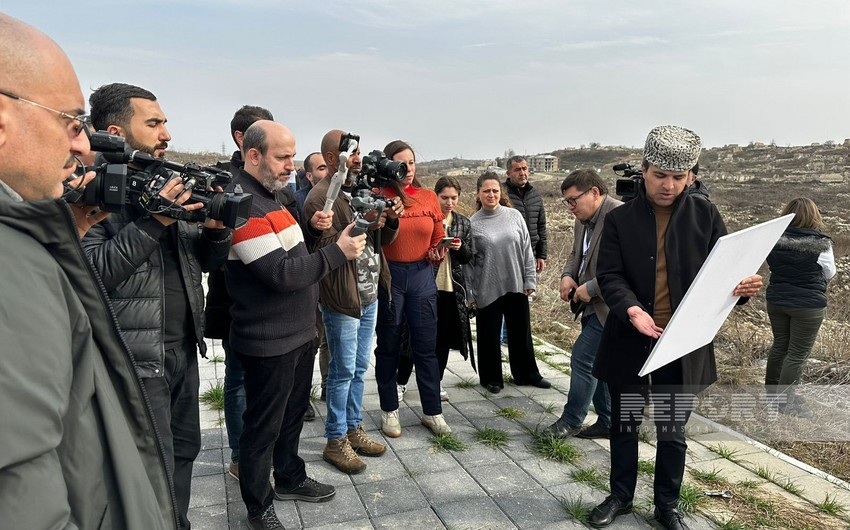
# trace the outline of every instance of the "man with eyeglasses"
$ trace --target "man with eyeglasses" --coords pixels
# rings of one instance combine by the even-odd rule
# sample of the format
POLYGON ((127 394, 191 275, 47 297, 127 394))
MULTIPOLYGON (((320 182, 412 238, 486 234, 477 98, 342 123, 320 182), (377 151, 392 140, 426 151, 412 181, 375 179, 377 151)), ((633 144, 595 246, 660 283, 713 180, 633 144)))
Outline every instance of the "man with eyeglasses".
POLYGON ((121 340, 103 290, 82 251, 72 210, 61 198, 64 182, 75 172, 75 157, 86 155, 91 148, 83 130, 83 99, 77 77, 64 52, 41 31, 0 13, 0 199, 0 270, 4 271, 0 291, 0 343, 3 349, 3 374, 0 378, 0 497, 0 528, 83 528, 174 529, 177 523, 162 451, 127 344, 121 340))
MULTIPOLYGON (((202 226, 158 214, 150 214, 139 206, 125 206, 124 210, 92 228, 83 240, 83 247, 100 275, 117 314, 123 337, 133 353, 165 444, 167 463, 173 478, 181 528, 189 528, 188 514, 193 463, 201 448, 198 400, 199 386, 197 351, 205 355, 203 322, 204 292, 201 283, 202 273, 219 269, 226 261, 232 235, 221 222, 208 219, 202 226)), ((133 85, 115 83, 100 87, 90 95, 92 122, 97 129, 124 137, 129 146, 155 156, 164 155, 171 137, 166 127, 167 118, 152 92, 133 85)), ((200 204, 184 205, 189 196, 178 177, 173 177, 159 194, 188 209, 197 208, 200 204)))
POLYGON ((608 195, 605 183, 596 172, 590 169, 582 169, 571 172, 561 184, 562 202, 575 217, 573 246, 562 273, 559 292, 562 299, 577 309, 576 318, 580 313, 582 330, 572 348, 570 365, 571 369, 568 398, 560 418, 543 431, 555 437, 608 438, 611 424, 610 398, 605 384, 597 381, 591 373, 608 311, 600 292, 596 277, 596 267, 600 241, 606 214, 623 203, 608 195), (582 428, 591 401, 597 415, 597 421, 590 427, 582 428))

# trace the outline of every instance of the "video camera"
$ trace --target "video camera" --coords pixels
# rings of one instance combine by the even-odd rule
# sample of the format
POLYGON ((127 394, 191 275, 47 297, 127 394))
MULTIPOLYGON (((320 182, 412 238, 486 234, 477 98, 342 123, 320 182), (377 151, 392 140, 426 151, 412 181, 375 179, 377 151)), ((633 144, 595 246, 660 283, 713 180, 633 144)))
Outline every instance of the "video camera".
POLYGON ((252 195, 241 193, 210 191, 219 186, 223 188, 231 182, 232 176, 228 171, 215 167, 201 167, 193 163, 182 165, 131 148, 125 144, 124 138, 99 131, 90 134, 91 149, 100 153, 107 162, 92 169, 96 172, 95 178, 83 188, 74 188, 66 183, 64 197, 67 202, 97 206, 103 211, 120 212, 125 205, 136 206, 151 214, 159 214, 176 219, 194 222, 201 222, 208 218, 222 221, 226 227, 239 228, 247 223, 252 202, 252 195), (177 204, 158 195, 163 187, 175 176, 181 179, 184 189, 192 192, 187 204, 201 203, 205 206, 197 210, 188 211, 177 204))
POLYGON ((620 176, 616 181, 615 193, 620 196, 622 201, 626 202, 633 199, 638 195, 638 191, 640 184, 643 180, 643 175, 642 170, 628 163, 621 163, 613 166, 612 168, 616 175, 620 176))
MULTIPOLYGON (((355 212, 355 226, 350 233, 355 236, 366 232, 379 222, 384 210, 388 207, 392 207, 394 201, 374 191, 390 184, 403 181, 407 174, 407 165, 402 162, 389 160, 381 150, 374 150, 361 158, 361 170, 357 177, 352 191, 351 206, 355 212)), ((353 154, 359 150, 360 136, 352 133, 344 133, 340 139, 339 152, 353 154)), ((379 240, 376 233, 375 248, 379 251, 379 240)), ((335 190, 331 189, 328 194, 334 195, 335 190)))

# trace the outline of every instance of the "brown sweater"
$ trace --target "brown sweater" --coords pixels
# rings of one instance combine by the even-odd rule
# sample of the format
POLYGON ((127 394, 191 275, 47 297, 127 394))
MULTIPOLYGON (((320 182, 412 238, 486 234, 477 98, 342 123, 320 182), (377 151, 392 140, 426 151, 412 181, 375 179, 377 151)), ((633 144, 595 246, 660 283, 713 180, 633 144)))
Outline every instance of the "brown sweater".
POLYGON ((672 205, 668 207, 661 207, 653 204, 653 210, 656 218, 657 240, 656 276, 655 293, 655 300, 653 318, 657 326, 664 328, 669 322, 672 316, 672 308, 670 300, 670 295, 667 277, 667 267, 665 245, 665 241, 667 229, 673 209, 672 205))

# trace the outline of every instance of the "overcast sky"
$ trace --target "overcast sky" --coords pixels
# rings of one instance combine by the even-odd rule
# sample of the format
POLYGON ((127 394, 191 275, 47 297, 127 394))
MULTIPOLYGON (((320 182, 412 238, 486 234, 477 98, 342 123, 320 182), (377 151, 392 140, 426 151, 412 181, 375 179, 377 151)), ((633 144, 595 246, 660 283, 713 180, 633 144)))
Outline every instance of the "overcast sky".
POLYGON ((171 0, 117 1, 0 0, 0 10, 42 29, 63 47, 77 70, 85 97, 101 84, 124 81, 154 91, 167 115, 175 149, 197 151, 233 151, 228 122, 241 104, 263 105, 295 132, 299 157, 317 149, 322 135, 333 127, 358 132, 365 151, 381 147, 399 137, 415 145, 421 160, 455 157, 493 158, 509 149, 530 154, 594 142, 640 147, 652 126, 671 123, 693 128, 708 146, 755 141, 797 145, 850 138, 850 3, 846 0, 703 0, 699 1, 499 0, 171 0))

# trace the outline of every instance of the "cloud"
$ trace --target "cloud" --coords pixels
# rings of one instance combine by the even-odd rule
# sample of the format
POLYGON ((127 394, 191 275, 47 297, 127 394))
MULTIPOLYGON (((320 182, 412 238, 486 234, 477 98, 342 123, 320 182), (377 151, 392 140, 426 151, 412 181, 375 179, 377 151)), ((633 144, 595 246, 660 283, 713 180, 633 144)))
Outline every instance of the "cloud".
POLYGON ((658 44, 667 45, 670 41, 656 37, 636 37, 623 39, 602 41, 584 41, 568 43, 547 47, 546 50, 560 52, 564 51, 583 50, 588 50, 617 47, 648 46, 658 44))
POLYGON ((479 43, 462 45, 461 48, 467 49, 482 48, 492 46, 493 46, 497 43, 489 42, 485 42, 487 43, 479 43))

